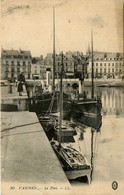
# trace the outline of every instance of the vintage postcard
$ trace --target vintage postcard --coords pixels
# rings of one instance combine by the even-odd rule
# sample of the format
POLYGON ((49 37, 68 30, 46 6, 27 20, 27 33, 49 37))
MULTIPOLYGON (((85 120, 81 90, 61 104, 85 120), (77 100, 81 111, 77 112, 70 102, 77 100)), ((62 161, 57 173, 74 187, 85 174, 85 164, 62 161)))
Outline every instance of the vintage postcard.
POLYGON ((123 42, 123 0, 12 0, 1 0, 1 66, 0 84, 1 92, 1 171, 1 195, 8 195, 103 195, 124 194, 124 126, 124 65, 123 42))

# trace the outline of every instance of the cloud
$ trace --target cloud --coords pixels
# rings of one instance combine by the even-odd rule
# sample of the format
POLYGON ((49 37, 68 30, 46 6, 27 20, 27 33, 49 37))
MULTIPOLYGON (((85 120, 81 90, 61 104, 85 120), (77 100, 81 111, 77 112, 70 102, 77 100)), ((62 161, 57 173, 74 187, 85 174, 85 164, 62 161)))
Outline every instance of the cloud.
POLYGON ((69 2, 70 1, 72 0, 58 0, 60 1, 56 0, 35 0, 34 2, 34 0, 31 2, 28 0, 25 1, 23 0, 19 2, 17 0, 13 0, 15 1, 13 3, 8 0, 6 0, 6 4, 4 0, 3 3, 2 7, 3 7, 2 11, 2 15, 4 16, 9 15, 21 10, 29 10, 27 9, 34 10, 41 10, 42 7, 42 9, 49 8, 50 8, 54 6, 54 7, 58 7, 63 5, 69 2))
POLYGON ((88 22, 91 26, 99 28, 103 28, 104 26, 104 21, 102 17, 97 15, 96 16, 91 18, 91 17, 87 19, 88 22))
POLYGON ((30 6, 29 5, 25 5, 21 6, 23 5, 19 5, 17 6, 12 6, 8 7, 8 8, 4 13, 3 11, 3 15, 6 15, 13 14, 15 11, 22 10, 30 9, 30 6))
POLYGON ((101 139, 100 143, 108 143, 112 141, 112 139, 106 138, 102 140, 101 139))

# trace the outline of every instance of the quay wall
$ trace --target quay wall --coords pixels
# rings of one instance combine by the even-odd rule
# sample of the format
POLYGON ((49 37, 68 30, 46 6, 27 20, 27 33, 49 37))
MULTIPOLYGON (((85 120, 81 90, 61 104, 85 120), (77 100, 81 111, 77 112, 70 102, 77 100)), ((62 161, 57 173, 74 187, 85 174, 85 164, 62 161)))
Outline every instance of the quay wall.
MULTIPOLYGON (((2 174, 1 172, 2 178, 1 182, 2 188, 2 194, 10 195, 10 186, 7 185, 11 182, 11 186, 16 186, 16 189, 19 189, 19 186, 32 186, 32 185, 36 188, 35 191, 32 191, 32 194, 38 194, 42 191, 45 194, 45 185, 49 190, 51 186, 62 191, 65 187, 71 188, 58 159, 55 154, 43 129, 39 122, 37 117, 35 113, 31 113, 27 111, 20 112, 1 112, 2 123, 1 136, 2 134, 1 151, 1 160, 2 174)), ((12 194, 20 194, 18 190, 14 190, 12 194)), ((55 194, 56 191, 52 190, 50 194, 55 194)), ((63 190, 62 193, 66 191, 63 190)), ((26 191, 24 191, 26 195, 26 191)))

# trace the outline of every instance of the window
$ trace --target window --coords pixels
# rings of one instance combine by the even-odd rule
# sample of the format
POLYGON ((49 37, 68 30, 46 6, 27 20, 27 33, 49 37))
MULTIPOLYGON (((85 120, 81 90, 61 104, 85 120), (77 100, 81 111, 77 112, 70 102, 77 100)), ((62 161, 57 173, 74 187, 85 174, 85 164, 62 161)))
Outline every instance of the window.
POLYGON ((40 73, 42 73, 42 70, 40 70, 40 73))
POLYGON ((96 63, 96 66, 98 66, 98 63, 96 63))
POLYGON ((110 63, 108 63, 108 66, 110 66, 110 63))
POLYGON ((104 73, 106 73, 106 69, 104 69, 104 73))
POLYGON ((110 69, 108 69, 108 73, 110 73, 110 69))
POLYGON ((102 68, 100 68, 100 73, 102 73, 102 68))
POLYGON ((25 66, 25 61, 23 61, 23 66, 25 66))
POLYGON ((114 63, 112 63, 112 66, 114 66, 114 63))
POLYGON ((96 68, 96 73, 98 73, 98 68, 96 68))
POLYGON ((100 63, 100 66, 102 66, 102 63, 100 63))
POLYGON ((104 63, 104 66, 106 66, 106 63, 104 63))
POLYGON ((11 72, 14 72, 16 70, 13 68, 11 68, 11 72))
POLYGON ((17 65, 20 66, 20 62, 18 60, 17 65))
POLYGON ((112 69, 112 72, 114 72, 114 69, 112 69))
POLYGON ((8 70, 10 69, 6 68, 6 72, 10 71, 8 70))

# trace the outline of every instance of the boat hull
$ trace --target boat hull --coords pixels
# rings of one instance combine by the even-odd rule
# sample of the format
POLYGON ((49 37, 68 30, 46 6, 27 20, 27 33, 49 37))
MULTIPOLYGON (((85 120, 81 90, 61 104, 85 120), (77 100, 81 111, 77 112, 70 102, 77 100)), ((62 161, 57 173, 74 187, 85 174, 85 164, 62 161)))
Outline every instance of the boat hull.
MULTIPOLYGON (((36 101, 36 99, 34 103, 32 103, 30 111, 36 112, 37 114, 41 114, 43 117, 47 112, 47 114, 52 113, 58 113, 60 109, 59 106, 58 99, 54 99, 52 103, 52 99, 44 99, 46 100, 42 100, 36 101)), ((63 104, 63 119, 67 119, 70 118, 71 108, 71 102, 69 101, 64 101, 63 104)))
POLYGON ((85 156, 84 156, 75 149, 71 147, 64 147, 64 149, 61 145, 61 147, 53 141, 51 144, 57 156, 60 161, 61 164, 66 175, 69 180, 80 178, 86 176, 87 176, 88 180, 89 184, 90 182, 91 168, 85 156))
MULTIPOLYGON (((75 132, 76 131, 71 130, 73 131, 63 130, 61 132, 61 136, 64 137, 70 136, 74 136, 75 132)), ((59 130, 55 130, 55 133, 58 137, 59 135, 59 130)))
POLYGON ((81 114, 84 116, 93 118, 96 117, 101 114, 101 110, 102 106, 101 102, 95 101, 73 101, 71 105, 72 115, 72 117, 79 116, 81 114))
POLYGON ((91 169, 85 169, 83 170, 77 170, 69 171, 65 171, 65 173, 68 179, 71 180, 86 176, 87 176, 88 182, 90 185, 90 179, 91 169))

